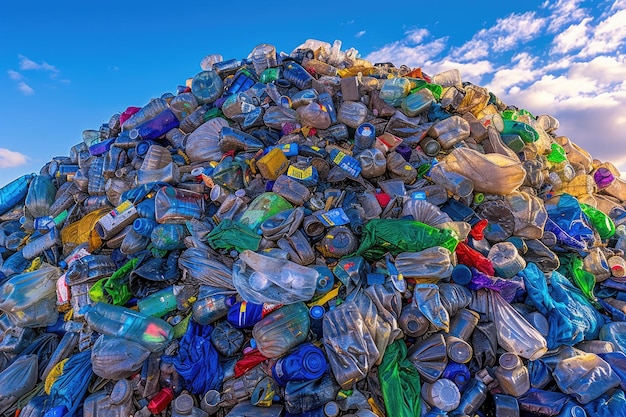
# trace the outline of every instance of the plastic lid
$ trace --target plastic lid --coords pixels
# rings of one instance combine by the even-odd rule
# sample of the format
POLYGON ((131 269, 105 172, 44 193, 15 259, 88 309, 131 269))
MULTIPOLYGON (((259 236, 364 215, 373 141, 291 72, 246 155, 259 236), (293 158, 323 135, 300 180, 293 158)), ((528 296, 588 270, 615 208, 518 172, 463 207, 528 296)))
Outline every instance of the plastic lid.
POLYGON ((303 361, 304 368, 309 372, 316 375, 318 374, 321 375, 325 371, 326 367, 326 362, 323 353, 319 350, 314 350, 309 352, 304 356, 303 361))
POLYGON ((174 401, 174 408, 178 413, 185 414, 189 414, 193 410, 194 404, 194 399, 188 394, 180 394, 174 401))
POLYGON ((509 370, 513 369, 519 366, 520 364, 520 360, 518 356, 513 353, 508 352, 502 354, 499 359, 499 365, 503 368, 509 370))
POLYGON ((452 337, 447 340, 447 353, 449 358, 454 361, 458 363, 466 363, 470 361, 472 357, 473 353, 472 347, 468 343, 461 339, 452 337))
POLYGON ((309 313, 311 318, 316 319, 322 319, 325 313, 324 307, 317 305, 311 307, 309 313))
POLYGON ((132 394, 132 387, 129 380, 123 379, 117 382, 114 386, 110 395, 111 401, 115 404, 120 404, 125 402, 130 399, 130 397, 132 394))
POLYGON ((458 407, 461 396, 458 387, 449 379, 442 378, 429 385, 426 384, 425 397, 432 406, 444 411, 451 411, 458 407))
POLYGON ((324 407, 324 412, 325 416, 329 417, 333 417, 338 416, 340 412, 339 407, 337 403, 333 401, 329 401, 331 402, 326 403, 324 407))

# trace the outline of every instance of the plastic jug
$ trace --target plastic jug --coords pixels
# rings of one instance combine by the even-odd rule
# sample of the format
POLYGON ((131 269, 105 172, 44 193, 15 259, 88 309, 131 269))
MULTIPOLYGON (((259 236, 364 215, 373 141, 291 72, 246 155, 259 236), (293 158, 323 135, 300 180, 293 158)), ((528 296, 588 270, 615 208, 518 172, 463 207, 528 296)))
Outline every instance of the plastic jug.
POLYGON ((296 303, 283 306, 266 316, 254 325, 252 334, 257 343, 257 347, 264 356, 271 358, 278 357, 306 340, 309 332, 310 324, 309 310, 303 302, 296 303))

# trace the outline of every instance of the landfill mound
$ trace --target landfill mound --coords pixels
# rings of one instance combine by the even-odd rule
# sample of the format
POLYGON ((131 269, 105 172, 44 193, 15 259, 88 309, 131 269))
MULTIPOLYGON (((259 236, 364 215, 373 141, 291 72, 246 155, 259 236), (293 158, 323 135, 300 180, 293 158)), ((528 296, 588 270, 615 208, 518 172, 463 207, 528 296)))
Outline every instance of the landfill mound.
POLYGON ((354 48, 342 52, 340 44, 309 40, 288 53, 260 43, 241 61, 210 54, 201 61, 201 70, 173 92, 113 115, 97 129, 87 129, 66 156, 55 156, 36 174, 22 176, 0 189, 0 407, 1 415, 40 416, 381 416, 626 416, 626 263, 626 183, 612 163, 597 160, 567 137, 558 135, 558 119, 506 104, 487 89, 463 80, 458 69, 431 75, 421 69, 365 61, 354 48))

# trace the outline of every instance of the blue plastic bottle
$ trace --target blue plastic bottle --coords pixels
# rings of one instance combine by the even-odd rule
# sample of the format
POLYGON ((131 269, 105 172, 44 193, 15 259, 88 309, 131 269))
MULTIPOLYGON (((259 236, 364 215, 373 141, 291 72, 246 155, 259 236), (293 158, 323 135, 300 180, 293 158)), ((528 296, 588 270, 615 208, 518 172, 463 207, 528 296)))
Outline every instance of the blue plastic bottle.
POLYGON ((344 153, 334 147, 330 152, 330 157, 334 164, 336 164, 350 175, 356 178, 361 172, 361 167, 359 161, 353 157, 344 153))
POLYGON ((306 342, 301 344, 288 354, 278 359, 272 369, 272 376, 279 385, 284 386, 290 381, 298 381, 315 380, 321 377, 327 369, 327 362, 321 349, 311 343, 306 342))

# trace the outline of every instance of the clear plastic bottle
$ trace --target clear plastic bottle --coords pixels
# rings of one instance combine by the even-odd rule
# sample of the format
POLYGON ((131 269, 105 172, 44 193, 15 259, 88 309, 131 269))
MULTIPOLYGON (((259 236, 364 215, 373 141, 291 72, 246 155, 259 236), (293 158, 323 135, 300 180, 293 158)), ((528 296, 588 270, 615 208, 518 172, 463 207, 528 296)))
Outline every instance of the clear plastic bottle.
POLYGON ((337 120, 342 123, 354 129, 356 129, 360 125, 365 122, 368 114, 368 110, 366 105, 359 101, 344 101, 340 106, 337 112, 337 120))
POLYGON ((163 98, 157 98, 152 100, 129 118, 122 123, 122 130, 130 130, 134 128, 138 125, 143 122, 151 119, 159 114, 159 113, 168 108, 168 104, 163 98))
POLYGON ((310 324, 309 310, 303 302, 297 302, 297 303, 286 305, 274 311, 255 324, 253 328, 253 336, 256 341, 259 351, 265 356, 271 358, 278 357, 306 340, 309 332, 310 324))
POLYGON ((173 335, 173 328, 166 322, 158 318, 147 316, 139 312, 123 307, 121 307, 99 302, 86 308, 85 318, 89 326, 94 330, 101 334, 120 337, 136 341, 140 343, 151 351, 156 352, 163 350, 172 339, 173 335))
POLYGON ((508 352, 502 354, 499 359, 499 366, 495 368, 495 375, 499 383, 500 388, 507 394, 516 397, 518 397, 526 393, 530 388, 530 383, 529 372, 518 356, 513 353, 508 352))

